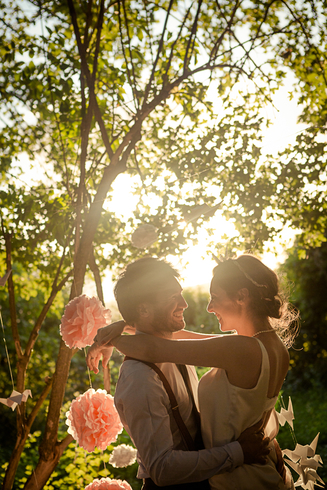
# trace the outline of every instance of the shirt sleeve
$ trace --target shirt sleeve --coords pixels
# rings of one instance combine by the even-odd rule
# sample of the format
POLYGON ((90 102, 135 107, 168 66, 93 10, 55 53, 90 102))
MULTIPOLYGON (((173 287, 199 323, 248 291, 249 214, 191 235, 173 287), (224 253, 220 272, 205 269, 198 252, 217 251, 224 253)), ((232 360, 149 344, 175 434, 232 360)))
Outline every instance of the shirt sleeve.
POLYGON ((139 378, 130 375, 120 377, 115 396, 115 403, 123 424, 137 448, 139 456, 148 474, 155 483, 162 486, 183 483, 187 483, 205 480, 218 473, 232 470, 243 463, 243 453, 239 442, 232 442, 222 447, 218 447, 196 451, 187 451, 174 449, 169 412, 170 406, 168 397, 163 389, 162 384, 155 373, 150 371, 145 382, 141 372, 139 378))

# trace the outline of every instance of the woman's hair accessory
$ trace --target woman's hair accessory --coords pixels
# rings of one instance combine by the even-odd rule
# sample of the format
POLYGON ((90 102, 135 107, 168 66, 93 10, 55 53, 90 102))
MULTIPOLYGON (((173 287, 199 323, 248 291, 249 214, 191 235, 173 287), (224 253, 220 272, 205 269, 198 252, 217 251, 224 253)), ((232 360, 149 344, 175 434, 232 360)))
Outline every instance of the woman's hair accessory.
POLYGON ((229 261, 231 262, 238 267, 238 268, 249 281, 256 286, 260 288, 267 288, 267 286, 266 285, 257 283, 243 268, 239 263, 235 257, 235 259, 231 258, 227 258, 227 250, 225 256, 220 255, 219 257, 218 257, 212 253, 212 257, 218 265, 220 265, 225 262, 229 261))
POLYGON ((232 261, 244 275, 246 278, 256 286, 260 288, 267 288, 267 286, 266 285, 257 283, 243 268, 237 261, 237 259, 233 260, 234 259, 227 259, 232 261))

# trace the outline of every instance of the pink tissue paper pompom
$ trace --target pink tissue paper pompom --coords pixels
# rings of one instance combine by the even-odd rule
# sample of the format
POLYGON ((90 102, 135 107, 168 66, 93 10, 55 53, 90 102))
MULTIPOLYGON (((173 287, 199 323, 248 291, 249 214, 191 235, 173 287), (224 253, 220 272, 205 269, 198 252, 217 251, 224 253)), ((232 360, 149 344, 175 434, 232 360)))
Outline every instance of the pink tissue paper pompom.
POLYGON ((65 423, 69 426, 68 431, 82 448, 91 453, 97 447, 104 451, 112 442, 116 441, 118 434, 122 432, 123 427, 114 404, 114 398, 104 390, 99 389, 96 391, 91 388, 71 402, 70 410, 66 413, 67 418, 65 423))
POLYGON ((61 319, 60 332, 65 344, 70 348, 83 348, 93 343, 93 339, 99 329, 109 324, 111 320, 111 312, 109 309, 105 309, 99 299, 94 297, 90 298, 85 295, 80 296, 75 298, 68 303, 65 308, 64 314, 61 319))
POLYGON ((84 490, 132 490, 132 487, 127 483, 129 482, 125 481, 107 478, 102 478, 100 479, 96 479, 84 488, 86 489, 84 490))

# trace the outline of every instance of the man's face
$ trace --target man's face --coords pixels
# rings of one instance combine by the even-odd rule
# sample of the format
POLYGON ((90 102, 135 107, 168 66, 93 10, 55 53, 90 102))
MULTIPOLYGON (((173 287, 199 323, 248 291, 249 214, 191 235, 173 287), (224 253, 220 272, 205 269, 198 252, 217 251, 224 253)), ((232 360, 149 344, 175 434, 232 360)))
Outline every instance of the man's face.
POLYGON ((164 337, 170 337, 173 332, 181 330, 185 327, 185 323, 183 315, 184 310, 186 309, 188 305, 182 295, 182 288, 174 276, 165 280, 161 288, 157 292, 156 301, 152 306, 152 313, 151 324, 153 328, 152 331, 153 335, 156 335, 164 337))

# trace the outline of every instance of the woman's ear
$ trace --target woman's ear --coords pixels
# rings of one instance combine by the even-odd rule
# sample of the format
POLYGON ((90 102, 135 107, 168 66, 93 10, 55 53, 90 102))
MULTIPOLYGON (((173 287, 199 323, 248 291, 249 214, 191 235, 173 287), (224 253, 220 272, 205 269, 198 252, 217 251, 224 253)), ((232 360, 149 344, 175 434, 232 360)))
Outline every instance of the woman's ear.
POLYGON ((249 292, 247 288, 243 288, 237 291, 236 299, 237 303, 241 305, 245 305, 248 303, 249 299, 249 292))

